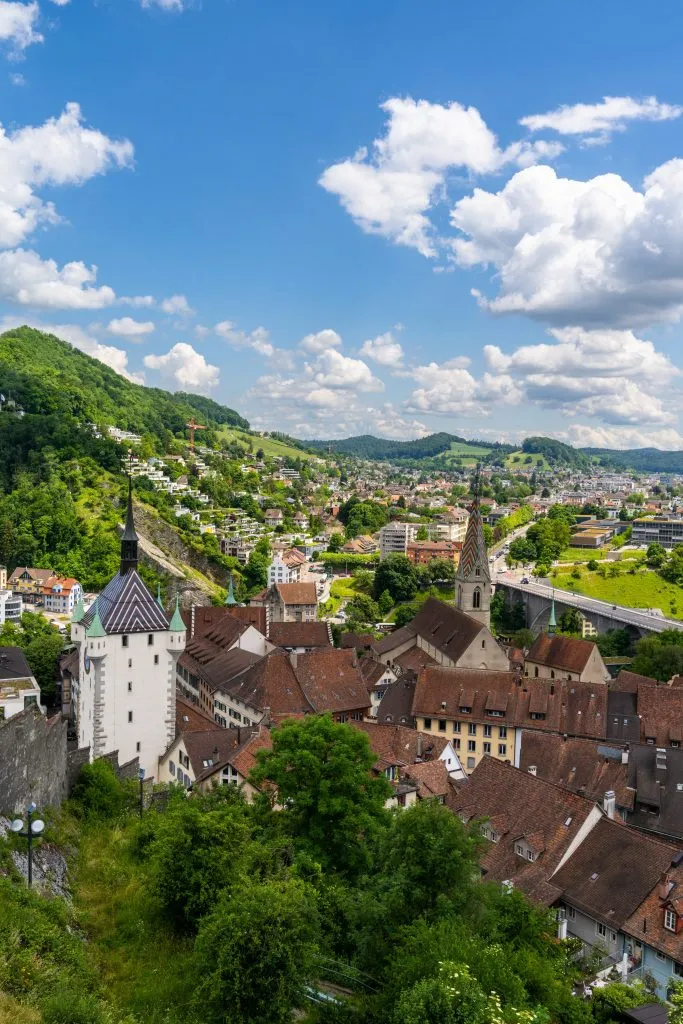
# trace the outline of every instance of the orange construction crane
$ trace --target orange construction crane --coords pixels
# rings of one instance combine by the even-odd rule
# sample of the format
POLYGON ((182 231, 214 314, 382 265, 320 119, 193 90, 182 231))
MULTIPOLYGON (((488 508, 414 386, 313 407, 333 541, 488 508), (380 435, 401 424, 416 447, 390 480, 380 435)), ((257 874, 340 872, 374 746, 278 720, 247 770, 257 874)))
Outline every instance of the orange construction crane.
POLYGON ((189 428, 190 433, 189 446, 191 451, 194 452, 195 450, 195 431, 207 429, 207 427, 200 425, 196 423, 194 417, 185 425, 189 428))

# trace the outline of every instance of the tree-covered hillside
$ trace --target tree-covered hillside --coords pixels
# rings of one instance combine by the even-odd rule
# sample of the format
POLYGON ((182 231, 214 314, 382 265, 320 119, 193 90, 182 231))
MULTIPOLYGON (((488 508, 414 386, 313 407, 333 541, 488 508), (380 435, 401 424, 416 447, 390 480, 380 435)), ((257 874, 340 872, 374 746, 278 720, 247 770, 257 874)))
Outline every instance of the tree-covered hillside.
POLYGON ((217 424, 229 424, 248 429, 249 423, 234 411, 203 397, 183 393, 171 394, 160 389, 149 388, 130 382, 102 363, 54 336, 22 326, 0 336, 0 391, 27 413, 42 415, 54 414, 71 416, 81 422, 90 422, 102 426, 112 425, 139 433, 150 433, 163 438, 167 431, 174 433, 183 429, 188 419, 194 415, 217 424))
POLYGON ((589 469, 590 462, 586 455, 566 444, 555 439, 541 436, 533 436, 525 439, 522 445, 522 451, 528 454, 538 454, 544 456, 552 466, 565 466, 577 469, 589 469))
POLYGON ((586 455, 597 459, 603 466, 612 467, 618 470, 629 469, 640 472, 683 473, 683 451, 664 451, 654 448, 647 448, 621 451, 599 448, 586 448, 580 450, 586 455))
POLYGON ((437 456, 449 450, 453 442, 466 443, 464 439, 444 432, 409 441, 398 441, 375 437, 371 435, 362 435, 341 440, 319 441, 308 441, 307 446, 312 449, 322 450, 366 459, 387 460, 419 459, 437 456))

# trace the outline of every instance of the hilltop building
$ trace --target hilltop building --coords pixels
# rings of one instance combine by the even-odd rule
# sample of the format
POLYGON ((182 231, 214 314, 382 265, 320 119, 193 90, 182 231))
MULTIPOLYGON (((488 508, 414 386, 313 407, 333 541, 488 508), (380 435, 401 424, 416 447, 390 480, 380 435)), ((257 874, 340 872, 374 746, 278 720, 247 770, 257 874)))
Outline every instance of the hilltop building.
POLYGON ((185 646, 186 630, 177 604, 170 622, 163 608, 146 587, 138 572, 138 539, 133 521, 132 491, 129 485, 127 517, 121 543, 121 567, 86 613, 80 601, 74 612, 71 636, 79 650, 78 689, 75 697, 79 748, 89 747, 91 760, 117 750, 121 765, 137 757, 147 776, 156 776, 159 757, 165 752, 175 733, 175 670, 177 661, 185 646))

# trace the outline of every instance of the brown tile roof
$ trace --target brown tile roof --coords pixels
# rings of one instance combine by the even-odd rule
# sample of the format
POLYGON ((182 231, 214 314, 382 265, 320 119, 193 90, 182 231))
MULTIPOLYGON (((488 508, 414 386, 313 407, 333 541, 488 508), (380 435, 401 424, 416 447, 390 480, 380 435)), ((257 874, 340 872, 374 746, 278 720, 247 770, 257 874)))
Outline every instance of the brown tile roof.
POLYGON ((373 651, 378 655, 389 654, 398 647, 410 641, 414 641, 417 634, 410 623, 392 632, 378 641, 373 642, 372 647, 373 651))
POLYGON ((355 651, 334 649, 320 650, 297 656, 294 670, 303 692, 314 710, 321 713, 328 712, 337 713, 368 709, 370 705, 367 687, 359 670, 355 651))
POLYGON ((669 745, 672 740, 680 742, 681 736, 681 723, 683 723, 683 690, 679 688, 670 688, 666 686, 652 686, 648 684, 638 686, 637 708, 641 721, 641 739, 644 741, 651 737, 655 738, 656 745, 662 747, 669 745))
POLYGON ((253 735, 232 754, 229 760, 229 764, 236 768, 240 775, 244 778, 248 778, 250 772, 257 762, 257 751, 272 749, 272 738, 270 730, 261 727, 257 733, 253 735))
POLYGON ((180 664, 194 675, 202 679, 211 692, 227 687, 231 679, 259 660, 259 655, 241 648, 235 648, 225 651, 219 650, 201 640, 194 640, 179 658, 180 664))
POLYGON ((309 713, 315 710, 304 694, 296 676, 289 657, 284 651, 277 649, 262 658, 249 668, 232 679, 226 689, 231 696, 261 711, 269 709, 270 717, 275 720, 291 716, 309 713))
POLYGON ((329 628, 326 622, 271 622, 268 638, 272 643, 285 648, 303 647, 320 648, 328 648, 332 646, 330 638, 329 628))
POLYGON ((580 673, 584 670, 589 659, 595 648, 595 644, 590 641, 557 635, 552 635, 542 632, 537 637, 527 657, 527 661, 567 671, 580 673))
POLYGON ((454 607, 431 597, 424 603, 410 625, 420 637, 456 663, 485 627, 477 620, 463 613, 454 607))
POLYGON ((652 678, 635 673, 628 670, 622 669, 616 677, 610 684, 610 689, 617 692, 624 692, 637 693, 639 685, 657 685, 657 680, 652 678))
POLYGON ((417 673, 424 668, 438 664, 431 655, 416 646, 409 649, 394 659, 394 663, 400 667, 404 672, 411 671, 417 673))
POLYGON ((43 584, 53 576, 53 570, 20 566, 14 569, 8 578, 8 584, 17 583, 24 572, 28 573, 33 581, 43 584))
POLYGON ((454 798, 449 797, 448 805, 466 820, 488 818, 497 823, 500 830, 498 842, 489 844, 480 862, 487 879, 501 882, 508 879, 535 901, 550 906, 559 896, 561 891, 552 880, 552 875, 594 807, 592 802, 485 755, 454 798), (515 853, 515 842, 524 837, 532 838, 534 846, 542 845, 543 850, 534 862, 528 861, 515 853))
POLYGON ((248 730, 244 728, 223 728, 215 726, 203 731, 191 731, 183 734, 182 741, 192 765, 195 778, 198 782, 212 774, 222 766, 228 763, 230 755, 245 741, 248 735, 248 730))
POLYGON ((267 610, 263 607, 251 605, 247 606, 232 606, 231 613, 233 617, 249 625, 252 625, 266 637, 267 625, 267 610))
POLYGON ((460 707, 471 707, 468 720, 488 723, 497 719, 500 723, 532 729, 541 729, 581 736, 604 737, 606 733, 608 689, 601 684, 527 678, 512 672, 472 669, 456 669, 438 666, 426 668, 419 674, 412 714, 440 718, 460 718, 460 707), (503 711, 503 716, 491 714, 496 711, 503 711))
POLYGON ((512 673, 470 669, 454 669, 437 666, 426 668, 419 674, 412 708, 413 714, 430 717, 450 717, 459 716, 461 707, 471 707, 470 717, 474 720, 486 718, 487 704, 493 703, 507 706, 510 693, 514 699, 516 676, 512 673))
POLYGON ((176 708, 175 712, 176 730, 176 736, 191 731, 204 731, 211 727, 216 728, 216 724, 211 717, 200 710, 198 706, 176 695, 176 708))
POLYGON ((407 678, 402 677, 388 687, 377 709, 377 720, 381 723, 413 725, 412 705, 417 681, 412 676, 407 678))
POLYGON ((563 735, 535 730, 524 729, 521 734, 520 769, 526 772, 532 766, 536 767, 537 776, 563 788, 579 793, 596 802, 601 802, 606 791, 615 791, 617 806, 629 809, 633 807, 634 791, 628 788, 628 764, 622 764, 621 748, 601 744, 594 739, 573 737, 565 739, 563 735))
POLYGON ((566 863, 553 877, 552 882, 562 889, 563 900, 592 917, 618 930, 646 898, 676 854, 676 847, 645 836, 619 822, 605 818, 597 824, 566 863))
POLYGON ((444 798, 448 795, 451 788, 446 763, 440 759, 429 762, 411 765, 401 771, 401 776, 417 783, 418 787, 418 795, 419 799, 444 798))
MULTIPOLYGON (((208 632, 220 627, 223 622, 227 619, 229 631, 239 627, 235 617, 230 609, 224 606, 204 606, 196 605, 189 609, 181 609, 181 616, 187 630, 187 639, 203 636, 208 632), (194 618, 194 631, 192 631, 192 624, 194 618)), ((242 633, 245 627, 241 626, 242 633)))
POLYGON ((436 736, 399 725, 384 724, 367 722, 350 722, 352 726, 367 735, 371 746, 378 759, 378 767, 382 770, 390 765, 403 767, 416 763, 418 758, 428 761, 437 760, 449 741, 445 738, 436 736))
POLYGON ((679 964, 683 963, 683 931, 676 934, 664 928, 664 911, 669 903, 681 915, 680 899, 683 892, 683 866, 679 866, 667 868, 668 884, 660 891, 660 884, 654 884, 652 889, 623 925, 623 931, 644 943, 664 953, 675 960, 679 964), (664 896, 672 882, 672 889, 664 896))
MULTIPOLYGON (((379 681, 387 670, 387 668, 383 663, 376 661, 370 657, 360 657, 358 664, 359 670, 368 690, 372 690, 377 682, 379 681)), ((392 685, 390 682, 386 685, 392 685)))
POLYGON ((300 583, 283 583, 275 584, 275 588, 285 605, 317 605, 317 592, 315 583, 300 583))
POLYGON ((341 634, 340 645, 342 649, 348 649, 352 648, 357 650, 371 647, 375 642, 375 638, 373 634, 369 633, 358 633, 350 631, 341 634))

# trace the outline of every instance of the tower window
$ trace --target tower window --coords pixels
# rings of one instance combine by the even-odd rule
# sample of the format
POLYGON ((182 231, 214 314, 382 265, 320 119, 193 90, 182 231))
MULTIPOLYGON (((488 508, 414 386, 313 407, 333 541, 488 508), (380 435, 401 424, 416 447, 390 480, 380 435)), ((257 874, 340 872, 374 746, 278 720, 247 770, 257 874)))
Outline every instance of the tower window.
POLYGON ((479 588, 476 588, 473 593, 472 605, 475 610, 481 607, 481 592, 479 588))
POLYGON ((132 692, 132 681, 129 681, 128 684, 128 692, 132 692))
POLYGON ((129 640, 128 636, 124 634, 123 636, 122 634, 122 646, 124 647, 128 647, 128 640, 129 640))
POLYGON ((128 722, 131 723, 133 722, 133 711, 128 711, 128 722))
POLYGON ((156 654, 154 656, 154 664, 157 665, 159 664, 159 656, 160 655, 156 654))
POLYGON ((475 577, 480 577, 481 574, 480 567, 478 564, 475 569, 475 577))
POLYGON ((154 642, 154 637, 152 633, 148 634, 148 641, 147 639, 148 646, 152 646, 154 642))

